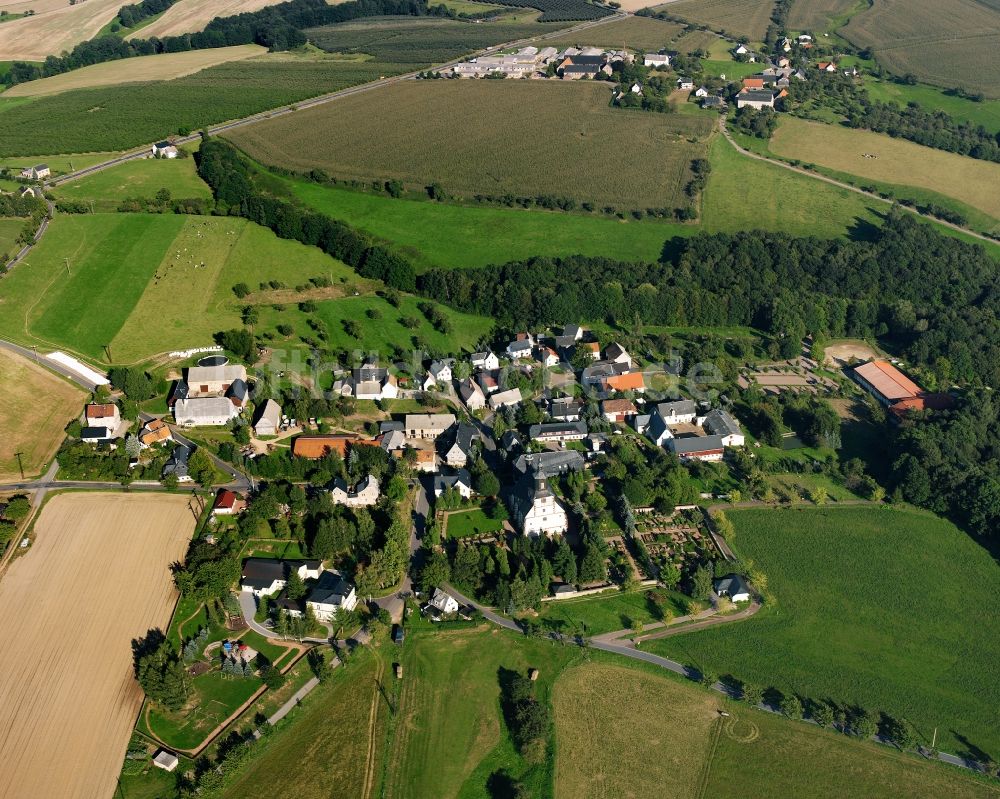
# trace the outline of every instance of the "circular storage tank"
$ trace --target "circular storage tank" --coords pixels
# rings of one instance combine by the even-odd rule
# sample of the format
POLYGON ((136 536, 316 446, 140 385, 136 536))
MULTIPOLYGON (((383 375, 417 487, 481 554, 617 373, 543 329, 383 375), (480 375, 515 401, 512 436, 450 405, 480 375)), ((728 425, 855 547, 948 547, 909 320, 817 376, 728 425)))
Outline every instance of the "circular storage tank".
POLYGON ((202 367, 220 367, 228 364, 228 358, 222 355, 214 355, 212 356, 204 357, 198 361, 198 365, 202 367))

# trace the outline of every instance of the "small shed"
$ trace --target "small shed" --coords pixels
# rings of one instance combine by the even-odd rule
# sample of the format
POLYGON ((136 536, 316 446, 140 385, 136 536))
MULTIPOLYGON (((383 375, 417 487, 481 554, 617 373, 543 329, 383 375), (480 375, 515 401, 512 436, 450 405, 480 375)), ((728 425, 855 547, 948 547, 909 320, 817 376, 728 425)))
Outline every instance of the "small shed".
POLYGON ((394 667, 396 679, 401 679, 403 674, 403 669, 401 663, 395 663, 394 667))
POLYGON ((159 749, 154 756, 152 761, 155 766, 169 772, 174 771, 179 763, 178 757, 171 751, 164 749, 159 749))
POLYGON ((529 679, 532 681, 537 681, 539 674, 539 670, 535 668, 530 668, 528 672, 529 679))

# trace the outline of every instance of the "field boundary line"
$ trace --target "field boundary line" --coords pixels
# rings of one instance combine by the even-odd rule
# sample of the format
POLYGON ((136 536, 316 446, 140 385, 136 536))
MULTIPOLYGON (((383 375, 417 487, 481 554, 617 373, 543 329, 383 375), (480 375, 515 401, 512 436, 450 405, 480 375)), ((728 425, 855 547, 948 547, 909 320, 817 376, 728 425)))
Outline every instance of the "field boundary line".
POLYGON ((704 799, 707 793, 713 761, 715 757, 724 726, 722 716, 716 718, 713 724, 713 732, 708 751, 707 756, 703 765, 699 779, 699 783, 695 795, 696 799, 704 799))
POLYGON ((384 673, 385 667, 382 657, 377 657, 378 667, 375 677, 375 689, 373 693, 371 706, 369 714, 368 746, 366 761, 365 778, 361 795, 363 799, 368 799, 374 786, 375 756, 378 709, 378 704, 381 693, 381 680, 384 673))

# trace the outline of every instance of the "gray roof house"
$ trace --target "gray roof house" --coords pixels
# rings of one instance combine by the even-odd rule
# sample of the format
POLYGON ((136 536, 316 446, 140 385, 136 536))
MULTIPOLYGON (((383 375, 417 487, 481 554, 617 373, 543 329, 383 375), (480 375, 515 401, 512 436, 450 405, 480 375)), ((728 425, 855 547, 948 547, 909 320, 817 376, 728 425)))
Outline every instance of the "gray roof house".
POLYGON ((531 471, 540 476, 548 477, 573 471, 582 471, 586 465, 581 453, 575 450, 564 450, 522 454, 515 460, 514 469, 524 475, 531 471))
POLYGON ((543 441, 578 441, 586 437, 588 430, 587 422, 582 421, 575 422, 560 422, 530 425, 529 430, 529 436, 532 440, 543 441))
POLYGON ((182 444, 176 444, 170 458, 164 466, 162 472, 163 478, 173 473, 180 482, 189 482, 191 479, 188 473, 188 462, 192 449, 182 444))
POLYGON ((722 597, 727 597, 734 602, 750 601, 751 597, 750 587, 742 576, 734 573, 731 573, 713 581, 713 586, 715 593, 722 597))
POLYGON ((272 399, 268 399, 260 408, 256 421, 254 423, 254 431, 257 436, 271 436, 276 435, 280 427, 281 415, 281 407, 272 399))
POLYGON ((447 465, 454 467, 465 467, 472 456, 476 445, 480 438, 479 430, 470 424, 458 423, 452 444, 444 451, 444 458, 447 465))
POLYGON ((447 489, 456 489, 462 497, 469 498, 472 494, 472 480, 469 472, 464 469, 459 469, 454 475, 438 475, 433 478, 433 492, 435 497, 440 497, 447 489))

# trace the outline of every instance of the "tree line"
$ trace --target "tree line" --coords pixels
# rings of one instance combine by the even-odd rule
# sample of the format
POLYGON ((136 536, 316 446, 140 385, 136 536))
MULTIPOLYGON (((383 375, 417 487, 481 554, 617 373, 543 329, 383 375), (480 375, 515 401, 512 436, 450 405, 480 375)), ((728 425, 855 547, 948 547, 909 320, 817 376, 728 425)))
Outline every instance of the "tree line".
MULTIPOLYGON (((42 63, 15 61, 0 79, 6 86, 60 74, 97 63, 140 56, 208 49, 247 44, 258 44, 272 51, 288 50, 305 44, 308 40, 302 30, 308 27, 335 24, 363 17, 393 15, 398 16, 421 16, 429 13, 425 0, 356 0, 332 6, 321 0, 291 0, 262 10, 213 19, 202 32, 169 37, 125 40, 115 35, 102 36, 79 43, 70 51, 60 56, 50 55, 42 63)), ((165 4, 169 8, 168 0, 146 0, 134 6, 126 6, 136 22, 161 11, 146 13, 165 4)))

